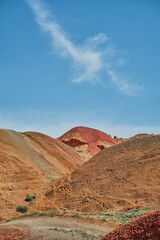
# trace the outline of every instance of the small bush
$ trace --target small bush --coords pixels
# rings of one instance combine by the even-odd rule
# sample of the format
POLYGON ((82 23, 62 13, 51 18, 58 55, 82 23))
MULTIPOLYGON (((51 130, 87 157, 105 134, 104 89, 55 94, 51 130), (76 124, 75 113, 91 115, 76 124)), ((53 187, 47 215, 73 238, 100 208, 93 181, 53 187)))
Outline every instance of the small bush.
POLYGON ((29 134, 25 132, 23 132, 21 133, 31 138, 32 136, 29 134))
POLYGON ((30 216, 38 215, 38 212, 33 212, 29 214, 31 215, 30 216))
POLYGON ((28 207, 24 206, 18 206, 16 210, 17 212, 26 213, 28 211, 28 207))
POLYGON ((42 212, 38 215, 43 216, 48 214, 46 212, 42 212))
POLYGON ((145 207, 141 210, 145 210, 145 211, 150 209, 150 207, 145 207))
POLYGON ((57 213, 56 216, 64 216, 64 214, 62 213, 57 213))
POLYGON ((81 216, 78 214, 73 214, 75 215, 71 215, 71 217, 75 218, 79 218, 81 216))
POLYGON ((65 158, 63 157, 62 157, 61 159, 67 162, 69 161, 65 158))
POLYGON ((26 202, 30 202, 34 200, 36 197, 34 194, 33 196, 27 195, 25 199, 26 202))
POLYGON ((49 213, 50 216, 54 216, 55 214, 55 212, 51 211, 49 213))

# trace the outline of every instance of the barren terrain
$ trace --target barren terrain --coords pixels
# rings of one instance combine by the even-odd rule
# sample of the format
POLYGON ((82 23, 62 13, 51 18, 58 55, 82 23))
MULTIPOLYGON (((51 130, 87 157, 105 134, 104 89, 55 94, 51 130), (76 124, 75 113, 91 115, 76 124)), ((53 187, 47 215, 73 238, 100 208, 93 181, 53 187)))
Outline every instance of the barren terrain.
POLYGON ((74 131, 69 131, 69 135, 61 136, 65 143, 40 133, 32 132, 20 133, 10 130, 0 130, 0 220, 3 224, 6 219, 8 222, 0 226, 0 239, 5 240, 22 240, 79 239, 97 239, 108 233, 103 239, 113 240, 120 239, 139 239, 158 240, 160 235, 155 235, 153 228, 160 229, 159 216, 159 210, 144 217, 142 215, 154 209, 158 209, 160 201, 160 135, 139 134, 129 139, 124 140, 120 138, 119 144, 115 143, 113 139, 107 136, 106 140, 106 134, 94 129, 79 127, 74 131), (123 224, 139 216, 141 217, 109 233, 113 229, 120 224, 123 224), (17 206, 28 207, 27 213, 17 212, 17 206), (86 162, 87 158, 93 156, 90 160, 86 162), (29 200, 25 201, 27 193, 29 200), (137 227, 141 224, 141 230, 137 227))
POLYGON ((6 237, 10 235, 7 230, 7 226, 8 228, 12 226, 21 228, 22 232, 24 227, 24 232, 26 232, 28 228, 29 233, 28 236, 29 236, 31 240, 46 240, 63 239, 68 240, 75 239, 79 240, 84 239, 97 239, 102 236, 114 229, 108 226, 104 223, 100 225, 101 224, 95 224, 80 220, 77 219, 65 218, 54 217, 50 218, 39 217, 37 218, 25 219, 17 220, 1 225, 0 230, 0 237, 3 232, 3 237, 6 233, 6 237), (6 230, 5 234, 3 230, 5 226, 6 230))
POLYGON ((2 130, 1 128, 0 133, 0 203, 0 219, 7 219, 17 214, 16 211, 16 207, 22 203, 26 205, 24 201, 27 194, 33 195, 35 193, 38 195, 40 191, 44 191, 44 190, 51 181, 54 181, 59 178, 64 174, 68 174, 82 164, 82 161, 79 155, 67 146, 57 140, 50 138, 45 135, 34 133, 34 137, 30 135, 16 132, 11 130, 2 130), (36 139, 37 136, 41 136, 36 139))
POLYGON ((160 190, 160 180, 159 176, 160 170, 160 135, 155 135, 142 138, 135 138, 104 150, 99 153, 87 162, 77 170, 74 171, 70 176, 62 178, 54 183, 50 187, 43 196, 42 195, 36 205, 40 209, 41 203, 46 202, 45 209, 56 206, 60 210, 69 209, 72 211, 93 212, 98 212, 112 210, 122 211, 122 210, 148 206, 158 208, 160 198, 159 194, 160 190))

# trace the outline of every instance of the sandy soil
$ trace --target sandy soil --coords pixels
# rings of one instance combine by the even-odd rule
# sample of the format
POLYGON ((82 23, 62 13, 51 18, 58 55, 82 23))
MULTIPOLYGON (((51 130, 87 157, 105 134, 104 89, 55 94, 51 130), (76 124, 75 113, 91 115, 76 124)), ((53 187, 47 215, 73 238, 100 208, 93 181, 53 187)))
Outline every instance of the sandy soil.
POLYGON ((55 217, 51 218, 37 217, 39 218, 33 218, 27 219, 17 220, 1 225, 2 226, 13 226, 11 225, 24 227, 30 229, 30 232, 31 240, 55 240, 53 239, 62 240, 70 240, 75 239, 79 240, 84 239, 97 239, 102 236, 103 236, 113 230, 114 229, 104 224, 95 224, 86 222, 78 219, 64 218, 55 217))

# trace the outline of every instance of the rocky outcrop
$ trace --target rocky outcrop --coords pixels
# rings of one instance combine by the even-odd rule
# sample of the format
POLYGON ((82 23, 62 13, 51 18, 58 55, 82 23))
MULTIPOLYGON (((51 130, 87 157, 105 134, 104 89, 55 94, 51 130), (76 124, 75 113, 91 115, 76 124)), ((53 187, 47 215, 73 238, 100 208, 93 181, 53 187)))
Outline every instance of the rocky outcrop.
POLYGON ((75 127, 64 134, 60 137, 58 139, 71 147, 81 155, 86 161, 99 152, 104 149, 117 144, 115 140, 109 135, 103 132, 96 129, 85 127, 75 127))
POLYGON ((157 210, 157 211, 144 215, 138 218, 133 220, 117 229, 114 230, 105 236, 100 239, 101 240, 159 240, 160 238, 160 210, 157 210))
POLYGON ((1 225, 0 230, 0 239, 3 240, 31 240, 30 233, 29 229, 25 227, 13 226, 4 226, 2 227, 1 225))

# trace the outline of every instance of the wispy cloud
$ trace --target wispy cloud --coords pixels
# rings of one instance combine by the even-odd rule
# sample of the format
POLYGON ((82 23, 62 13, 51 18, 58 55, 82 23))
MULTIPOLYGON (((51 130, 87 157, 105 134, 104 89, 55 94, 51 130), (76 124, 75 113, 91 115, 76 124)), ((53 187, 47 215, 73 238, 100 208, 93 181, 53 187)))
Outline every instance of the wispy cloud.
POLYGON ((137 91, 138 87, 133 84, 122 81, 119 77, 117 73, 116 66, 124 65, 124 59, 116 55, 116 50, 110 43, 110 39, 104 33, 100 33, 93 37, 90 37, 85 40, 83 44, 77 45, 71 40, 67 36, 63 28, 54 20, 54 16, 50 12, 45 3, 40 0, 26 0, 36 16, 36 20, 43 30, 49 33, 52 39, 52 45, 58 49, 60 54, 64 57, 67 57, 71 59, 77 76, 72 80, 73 82, 94 81, 99 80, 102 72, 106 74, 106 78, 110 79, 114 84, 118 90, 125 94, 130 95, 134 94, 137 91))
POLYGON ((113 83, 117 86, 119 90, 123 92, 124 94, 129 95, 134 95, 134 94, 139 92, 139 91, 143 89, 140 86, 136 85, 131 85, 130 83, 122 81, 122 80, 118 78, 118 77, 114 71, 109 69, 108 71, 107 69, 107 72, 111 79, 113 83))

